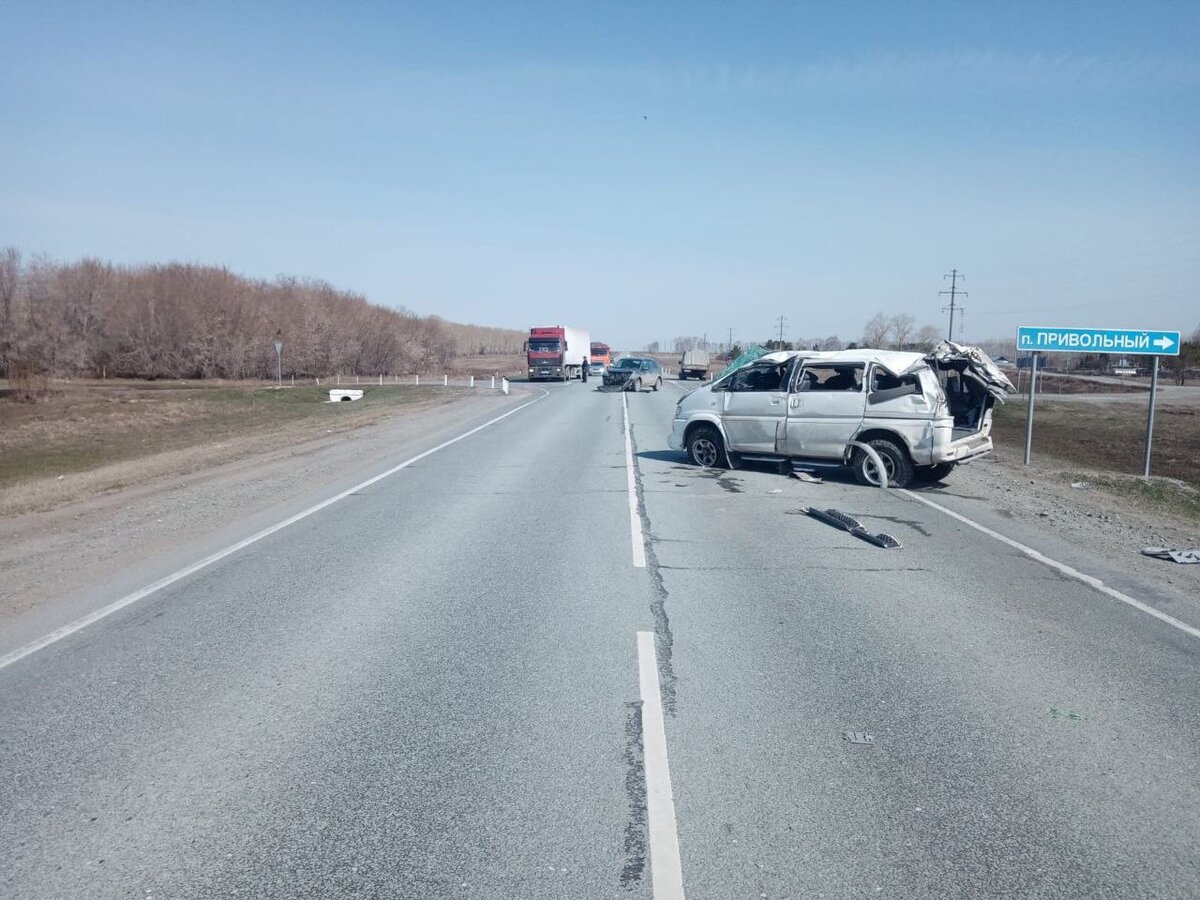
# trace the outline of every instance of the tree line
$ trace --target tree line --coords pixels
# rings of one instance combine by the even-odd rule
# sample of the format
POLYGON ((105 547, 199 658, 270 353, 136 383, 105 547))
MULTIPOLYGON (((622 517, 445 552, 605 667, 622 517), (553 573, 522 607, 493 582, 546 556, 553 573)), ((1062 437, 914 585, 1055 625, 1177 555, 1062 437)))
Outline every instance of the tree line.
POLYGON ((120 266, 89 258, 65 264, 40 257, 25 260, 16 248, 0 249, 0 378, 71 375, 149 378, 270 378, 276 373, 275 339, 283 341, 283 372, 298 376, 419 372, 441 368, 459 355, 520 353, 526 336, 523 331, 459 324, 369 302, 363 295, 338 289, 322 281, 281 276, 271 281, 246 278, 221 267, 178 263, 120 266))

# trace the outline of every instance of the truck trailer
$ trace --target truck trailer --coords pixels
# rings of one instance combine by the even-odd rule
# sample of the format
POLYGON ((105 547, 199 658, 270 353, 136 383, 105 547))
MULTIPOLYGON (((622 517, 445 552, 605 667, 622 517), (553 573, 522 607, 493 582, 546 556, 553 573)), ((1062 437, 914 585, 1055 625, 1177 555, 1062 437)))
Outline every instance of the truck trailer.
POLYGON ((681 358, 678 377, 681 381, 693 377, 707 381, 710 362, 710 355, 707 351, 694 349, 684 352, 681 358))
POLYGON ((589 333, 584 329, 560 325, 544 327, 531 327, 526 346, 528 375, 529 381, 550 380, 566 381, 582 377, 582 365, 590 350, 589 333))

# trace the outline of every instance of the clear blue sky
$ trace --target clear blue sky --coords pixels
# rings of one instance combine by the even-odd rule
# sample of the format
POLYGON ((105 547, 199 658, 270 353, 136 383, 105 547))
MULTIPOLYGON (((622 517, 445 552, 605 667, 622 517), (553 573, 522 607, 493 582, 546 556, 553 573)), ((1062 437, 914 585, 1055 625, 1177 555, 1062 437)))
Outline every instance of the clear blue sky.
POLYGON ((942 275, 955 267, 967 274, 965 339, 1008 336, 1018 323, 1196 328, 1200 317, 1200 3, 672 3, 586 6, 558 3, 221 4, 6 3, 4 51, 0 56, 0 243, 66 260, 88 255, 120 262, 181 260, 218 264, 257 278, 286 273, 320 278, 383 303, 463 321, 523 328, 533 324, 577 323, 619 348, 690 334, 764 339, 784 313, 789 338, 836 334, 852 340, 877 309, 944 325, 942 275))

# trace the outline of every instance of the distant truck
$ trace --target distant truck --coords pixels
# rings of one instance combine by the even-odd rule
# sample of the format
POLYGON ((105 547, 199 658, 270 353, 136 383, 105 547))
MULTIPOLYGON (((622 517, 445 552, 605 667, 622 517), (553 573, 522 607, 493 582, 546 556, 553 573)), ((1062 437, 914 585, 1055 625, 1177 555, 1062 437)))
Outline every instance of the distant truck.
POLYGON ((607 344, 600 342, 591 342, 590 349, 589 370, 591 374, 602 374, 612 365, 612 355, 611 348, 607 344))
POLYGON ((690 376, 703 380, 707 380, 709 375, 710 355, 707 351, 699 350, 688 350, 682 355, 678 376, 679 380, 687 380, 690 376))
POLYGON ((567 381, 582 376, 582 365, 590 350, 590 339, 587 330, 559 325, 547 327, 532 327, 526 345, 528 376, 530 381, 549 380, 567 381))

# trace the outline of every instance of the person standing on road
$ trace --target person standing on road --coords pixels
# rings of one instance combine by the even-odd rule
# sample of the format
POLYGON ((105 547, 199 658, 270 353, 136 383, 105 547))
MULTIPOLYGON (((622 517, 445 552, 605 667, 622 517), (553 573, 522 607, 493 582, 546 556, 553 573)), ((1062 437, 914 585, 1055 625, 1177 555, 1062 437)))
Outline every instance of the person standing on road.
POLYGON ((589 359, 585 356, 583 360, 581 369, 582 375, 582 379, 583 383, 586 383, 588 379, 588 373, 589 359))

